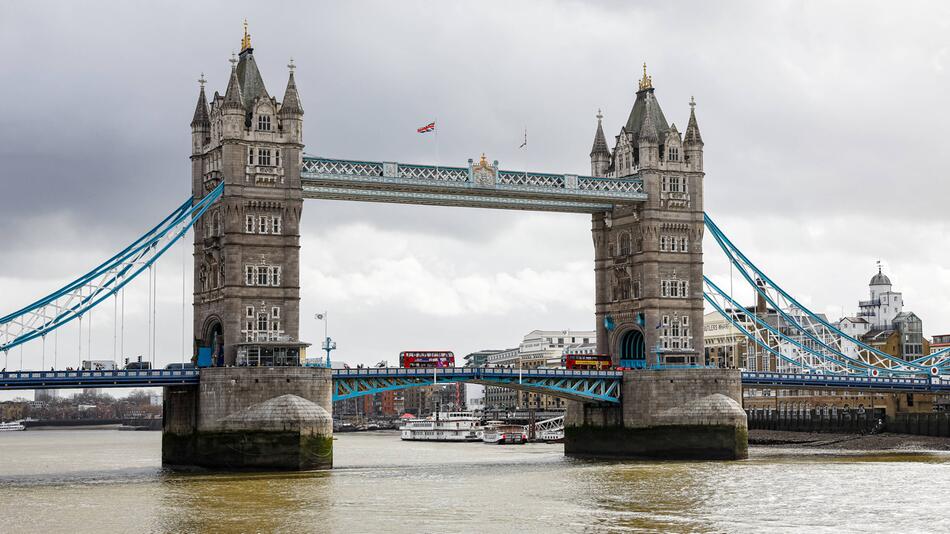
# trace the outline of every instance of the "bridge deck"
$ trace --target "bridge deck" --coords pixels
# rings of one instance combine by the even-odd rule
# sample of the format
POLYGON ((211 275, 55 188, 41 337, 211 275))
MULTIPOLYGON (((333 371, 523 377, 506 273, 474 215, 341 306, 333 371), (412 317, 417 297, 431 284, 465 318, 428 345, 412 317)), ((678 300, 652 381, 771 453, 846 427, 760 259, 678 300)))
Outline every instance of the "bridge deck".
MULTIPOLYGON (((541 390, 572 381, 601 381, 609 387, 609 383, 620 380, 623 372, 555 369, 525 369, 460 367, 435 369, 375 368, 333 370, 333 380, 339 383, 363 380, 401 380, 406 387, 433 383, 466 381, 499 385, 517 385, 520 380, 524 386, 541 390)), ((199 381, 199 369, 174 370, 152 369, 148 370, 73 371, 13 371, 0 373, 0 390, 14 390, 68 388, 152 387, 174 385, 197 385, 199 381)), ((798 389, 853 389, 873 391, 918 392, 950 392, 950 380, 937 377, 880 377, 774 373, 770 372, 742 372, 742 384, 748 387, 798 389)), ((619 397, 619 391, 610 391, 610 397, 619 397)))

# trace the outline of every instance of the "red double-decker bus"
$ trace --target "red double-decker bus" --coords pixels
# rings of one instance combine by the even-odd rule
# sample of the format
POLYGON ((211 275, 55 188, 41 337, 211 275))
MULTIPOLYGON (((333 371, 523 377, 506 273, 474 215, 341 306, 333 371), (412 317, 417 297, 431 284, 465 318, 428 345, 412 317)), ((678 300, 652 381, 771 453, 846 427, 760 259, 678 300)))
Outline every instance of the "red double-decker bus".
POLYGON ((611 357, 607 354, 567 354, 565 357, 565 365, 567 369, 588 370, 609 370, 612 366, 611 357))
POLYGON ((455 362, 454 353, 450 351, 404 351, 400 353, 400 366, 406 368, 438 368, 455 367, 455 362))

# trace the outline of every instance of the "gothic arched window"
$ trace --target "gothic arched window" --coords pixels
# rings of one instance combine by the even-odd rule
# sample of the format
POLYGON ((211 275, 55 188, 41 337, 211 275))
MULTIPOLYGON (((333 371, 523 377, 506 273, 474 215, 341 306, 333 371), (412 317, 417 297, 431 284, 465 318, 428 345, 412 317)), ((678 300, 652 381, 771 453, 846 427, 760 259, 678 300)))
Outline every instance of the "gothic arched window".
POLYGON ((625 233, 621 233, 619 240, 618 253, 619 256, 628 256, 631 252, 631 246, 630 237, 629 233, 623 232, 625 233))

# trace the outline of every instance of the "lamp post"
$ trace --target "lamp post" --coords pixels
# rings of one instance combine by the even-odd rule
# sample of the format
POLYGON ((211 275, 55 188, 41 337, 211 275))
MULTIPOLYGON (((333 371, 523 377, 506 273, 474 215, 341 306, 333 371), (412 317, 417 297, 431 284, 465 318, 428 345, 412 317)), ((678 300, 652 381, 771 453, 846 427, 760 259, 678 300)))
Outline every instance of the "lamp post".
POLYGON ((326 352, 326 362, 325 364, 327 368, 331 368, 331 359, 330 357, 331 351, 337 349, 336 343, 328 335, 328 313, 326 312, 316 314, 315 318, 324 322, 325 330, 325 338, 321 348, 326 352))

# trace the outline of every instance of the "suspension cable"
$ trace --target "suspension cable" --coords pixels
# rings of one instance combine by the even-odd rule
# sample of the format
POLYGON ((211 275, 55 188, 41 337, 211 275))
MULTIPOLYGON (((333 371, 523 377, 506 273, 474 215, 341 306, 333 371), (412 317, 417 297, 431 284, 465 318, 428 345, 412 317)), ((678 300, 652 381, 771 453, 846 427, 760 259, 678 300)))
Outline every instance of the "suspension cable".
POLYGON ((184 364, 185 360, 186 346, 185 329, 186 317, 185 319, 186 307, 186 258, 188 243, 187 239, 182 239, 182 252, 181 256, 182 260, 181 283, 182 293, 181 312, 181 363, 184 364))
POLYGON ((58 329, 54 329, 54 361, 53 368, 58 371, 58 364, 58 329))
POLYGON ((40 371, 44 371, 45 369, 45 341, 46 335, 44 334, 41 338, 42 343, 41 356, 41 364, 40 371))
POLYGON ((156 345, 157 319, 157 283, 158 279, 157 274, 157 263, 153 263, 153 282, 152 313, 153 317, 152 322, 152 350, 151 365, 157 365, 156 358, 157 354, 156 345))
POLYGON ((147 313, 147 325, 146 352, 146 358, 150 358, 151 344, 152 322, 151 306, 152 293, 151 289, 152 285, 153 269, 152 265, 149 265, 148 270, 148 279, 147 302, 146 315, 147 313))
POLYGON ((78 333, 78 354, 79 360, 81 363, 82 353, 82 315, 78 315, 78 326, 79 324, 78 333))
POLYGON ((125 300, 124 295, 125 289, 124 286, 121 290, 121 306, 120 329, 120 340, 119 359, 124 358, 124 308, 125 300))

